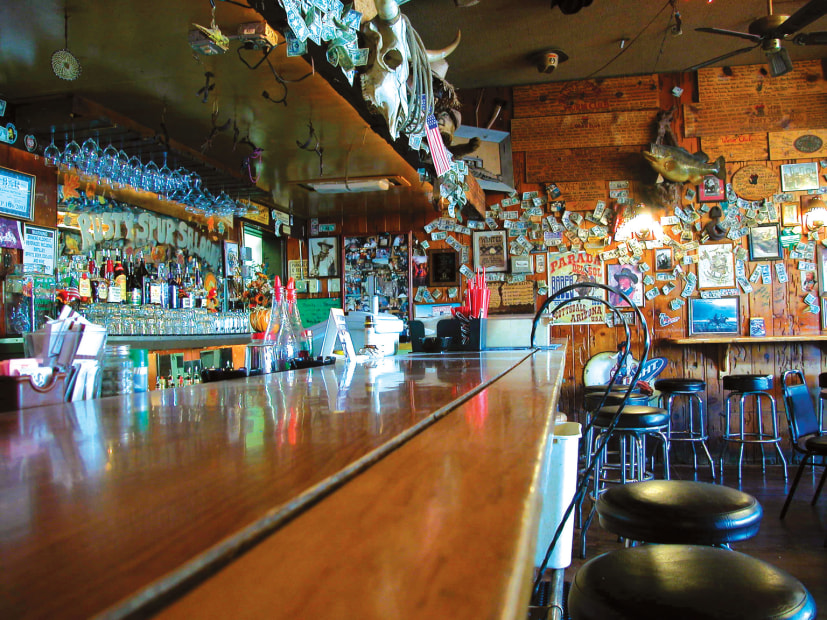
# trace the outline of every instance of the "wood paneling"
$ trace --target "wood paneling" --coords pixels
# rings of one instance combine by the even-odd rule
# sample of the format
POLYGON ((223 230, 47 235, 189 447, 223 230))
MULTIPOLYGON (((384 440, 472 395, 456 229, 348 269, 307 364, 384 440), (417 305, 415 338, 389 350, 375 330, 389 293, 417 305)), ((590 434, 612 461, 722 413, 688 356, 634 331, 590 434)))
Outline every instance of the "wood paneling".
POLYGON ((535 151, 562 148, 581 148, 646 144, 652 139, 652 126, 655 116, 655 110, 558 116, 518 119, 512 120, 512 150, 517 151, 535 151))
POLYGON ((592 148, 562 148, 550 150, 531 151, 526 153, 526 179, 530 182, 538 183, 547 182, 567 182, 621 180, 639 177, 646 167, 641 154, 646 146, 642 144, 638 146, 627 146, 592 148))
POLYGON ((570 82, 554 82, 525 86, 516 86, 513 90, 515 118, 534 117, 574 114, 593 114, 599 112, 607 112, 649 109, 657 109, 659 105, 658 77, 653 75, 622 78, 611 78, 603 80, 585 80, 570 82))

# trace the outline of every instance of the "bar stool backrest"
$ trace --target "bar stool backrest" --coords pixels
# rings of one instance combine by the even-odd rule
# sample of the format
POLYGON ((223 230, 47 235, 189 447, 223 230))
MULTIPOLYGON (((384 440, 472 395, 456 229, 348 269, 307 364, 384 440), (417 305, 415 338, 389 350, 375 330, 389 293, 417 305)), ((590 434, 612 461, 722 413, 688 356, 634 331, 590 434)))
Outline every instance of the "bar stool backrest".
POLYGON ((789 370, 784 373, 782 381, 786 413, 792 438, 793 448, 801 452, 806 452, 800 444, 802 438, 820 433, 818 422, 813 403, 803 373, 799 370, 789 370), (801 383, 790 384, 789 379, 796 375, 801 383))

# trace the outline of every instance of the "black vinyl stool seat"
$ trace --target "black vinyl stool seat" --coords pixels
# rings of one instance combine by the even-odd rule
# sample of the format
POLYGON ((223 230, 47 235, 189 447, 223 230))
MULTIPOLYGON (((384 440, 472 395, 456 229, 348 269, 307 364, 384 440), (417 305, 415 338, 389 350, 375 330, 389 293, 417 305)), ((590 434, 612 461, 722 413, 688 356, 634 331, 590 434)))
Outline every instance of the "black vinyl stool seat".
MULTIPOLYGON (((614 406, 618 405, 623 401, 625 394, 612 391, 606 396, 604 402, 604 392, 598 392, 586 393, 584 397, 585 408, 587 412, 592 412, 603 402, 605 406, 614 406)), ((629 394, 628 405, 648 405, 650 397, 644 394, 637 393, 629 394)))
POLYGON ((599 556, 585 563, 574 576, 568 598, 569 615, 572 620, 810 620, 817 615, 815 601, 801 582, 789 574, 763 561, 738 552, 711 547, 688 545, 648 545, 620 550, 599 556))
POLYGON ((610 433, 610 426, 619 409, 619 405, 601 407, 594 415, 594 428, 596 432, 593 446, 600 446, 607 442, 607 438, 617 439, 619 443, 618 455, 620 463, 608 465, 608 443, 602 451, 594 447, 594 470, 592 476, 592 507, 586 520, 581 529, 580 541, 581 557, 585 557, 587 531, 594 517, 596 501, 610 484, 624 484, 631 481, 640 481, 654 477, 654 472, 646 472, 646 460, 645 439, 650 436, 659 440, 662 450, 664 478, 668 480, 670 475, 669 460, 669 443, 667 434, 669 423, 669 413, 664 409, 641 405, 627 405, 623 407, 615 427, 610 433), (615 468, 618 474, 618 478, 611 478, 607 475, 615 468))
POLYGON ((707 422, 703 400, 700 395, 706 390, 706 382, 698 379, 684 378, 658 379, 655 383, 655 389, 661 391, 660 404, 669 411, 671 420, 675 414, 673 403, 678 396, 686 399, 686 419, 683 428, 677 429, 671 422, 668 434, 670 442, 688 442, 692 448, 693 462, 693 471, 697 473, 698 463, 696 444, 699 443, 709 463, 712 478, 715 479, 715 465, 707 445, 708 437, 707 422))
MULTIPOLYGON (((605 393, 609 387, 608 383, 599 385, 590 385, 584 386, 584 394, 597 393, 605 393)), ((625 393, 629 388, 629 386, 615 383, 611 387, 611 392, 625 393)), ((634 394, 639 394, 641 391, 639 387, 635 386, 630 390, 634 394)))
POLYGON ((765 444, 773 444, 783 467, 784 479, 787 480, 787 464, 780 446, 781 440, 778 428, 778 418, 775 400, 771 393, 773 386, 773 375, 742 374, 723 376, 723 389, 731 392, 725 399, 725 429, 722 437, 723 443, 720 459, 722 476, 725 461, 724 456, 730 443, 739 444, 738 479, 742 478, 742 463, 745 444, 756 444, 760 446, 762 454, 762 472, 766 474, 764 448, 765 444), (755 430, 745 429, 745 402, 747 398, 753 398, 755 403, 755 430), (770 427, 766 429, 762 406, 762 398, 766 398, 770 405, 770 427), (739 402, 737 414, 738 426, 737 430, 733 430, 733 413, 732 402, 734 398, 739 402))
POLYGON ((711 483, 677 480, 648 480, 609 488, 599 497, 596 507, 600 525, 605 529, 630 541, 707 545, 725 545, 756 536, 764 513, 761 505, 753 496, 731 488, 711 483))

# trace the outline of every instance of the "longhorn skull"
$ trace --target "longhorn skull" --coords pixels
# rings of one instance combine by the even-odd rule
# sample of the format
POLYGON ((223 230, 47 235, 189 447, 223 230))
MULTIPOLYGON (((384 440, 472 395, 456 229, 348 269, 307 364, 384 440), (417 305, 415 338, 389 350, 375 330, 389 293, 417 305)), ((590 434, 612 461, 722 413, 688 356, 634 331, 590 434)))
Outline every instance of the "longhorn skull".
MULTIPOLYGON (((361 85, 364 100, 386 119, 391 137, 395 140, 408 120, 409 110, 409 81, 412 52, 409 46, 408 22, 403 19, 396 0, 374 0, 377 10, 377 17, 363 25, 362 32, 371 50, 372 63, 367 71, 361 75, 361 85)), ((443 78, 447 69, 447 64, 444 59, 459 45, 459 35, 456 41, 443 50, 427 51, 427 58, 433 72, 443 78)))

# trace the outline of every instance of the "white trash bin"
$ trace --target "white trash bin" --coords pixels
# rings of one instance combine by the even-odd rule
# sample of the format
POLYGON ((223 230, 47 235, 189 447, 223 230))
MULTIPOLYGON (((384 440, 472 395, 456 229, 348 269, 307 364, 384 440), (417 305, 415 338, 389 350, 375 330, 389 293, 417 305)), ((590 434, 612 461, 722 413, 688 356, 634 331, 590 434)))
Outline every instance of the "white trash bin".
MULTIPOLYGON (((540 567, 557 528, 575 492, 577 483, 579 442, 581 435, 581 424, 574 422, 564 422, 554 425, 554 434, 549 443, 550 453, 545 460, 546 463, 541 478, 543 497, 543 503, 538 532, 538 541, 535 556, 535 568, 540 567)), ((568 567, 571 563, 574 523, 574 512, 572 512, 550 557, 546 569, 562 569, 568 567)))

